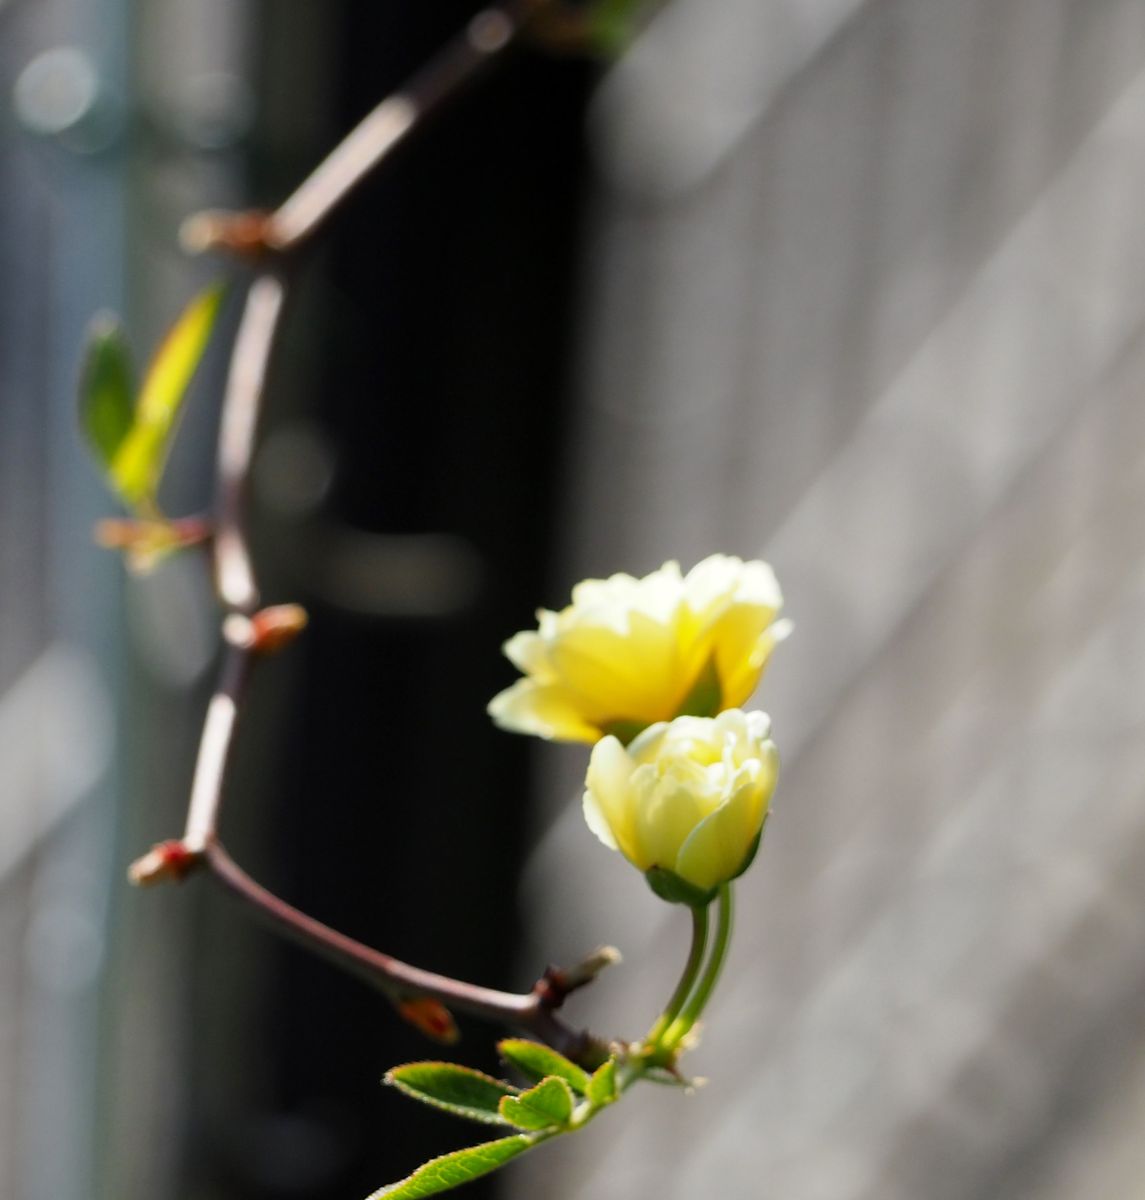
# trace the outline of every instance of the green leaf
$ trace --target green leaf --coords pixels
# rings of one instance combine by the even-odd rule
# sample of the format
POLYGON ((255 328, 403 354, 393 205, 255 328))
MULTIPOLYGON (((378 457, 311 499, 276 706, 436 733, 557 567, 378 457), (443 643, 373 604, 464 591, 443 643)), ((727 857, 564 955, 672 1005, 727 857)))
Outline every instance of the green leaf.
POLYGON ((121 442, 109 466, 113 482, 122 497, 132 506, 154 500, 172 436, 187 388, 204 352, 222 300, 223 288, 215 286, 199 294, 188 306, 164 339, 145 376, 135 408, 132 426, 121 442))
POLYGON ((595 1071, 589 1080, 586 1095, 589 1101, 596 1107, 602 1107, 615 1101, 619 1095, 616 1078, 616 1072, 617 1066, 615 1058, 610 1058, 595 1071))
POLYGON ((652 11, 658 6, 658 0, 594 0, 587 15, 590 39, 596 52, 607 56, 617 56, 623 51, 652 11))
POLYGON ((460 1150, 434 1159, 424 1164, 402 1181, 386 1186, 372 1194, 367 1200, 417 1200, 447 1191, 492 1172, 533 1146, 540 1139, 520 1134, 460 1150))
POLYGON ((538 1081, 550 1076, 560 1077, 581 1095, 586 1093, 590 1077, 584 1070, 548 1046, 528 1040, 518 1039, 505 1039, 498 1043, 498 1049, 503 1059, 519 1069, 530 1079, 538 1081))
POLYGON ((715 897, 719 889, 713 888, 706 891, 688 882, 666 868, 652 867, 645 874, 646 881, 657 896, 671 903, 681 903, 693 908, 706 907, 715 897))
POLYGON ((519 1089, 475 1070, 460 1065, 442 1062, 416 1062, 392 1068, 384 1078, 385 1082, 417 1100, 468 1119, 489 1124, 502 1125, 508 1123, 499 1113, 499 1104, 505 1098, 518 1095, 519 1089))
POLYGON ((79 411, 81 427, 102 469, 109 470, 116 454, 133 424, 135 390, 130 354, 119 320, 109 314, 101 314, 94 319, 88 331, 79 384, 79 411))
POLYGON ((550 1130, 567 1126, 572 1116, 574 1101, 572 1092, 565 1080, 554 1076, 543 1080, 533 1088, 516 1096, 505 1096, 500 1103, 500 1114, 508 1121, 519 1128, 536 1131, 550 1130))

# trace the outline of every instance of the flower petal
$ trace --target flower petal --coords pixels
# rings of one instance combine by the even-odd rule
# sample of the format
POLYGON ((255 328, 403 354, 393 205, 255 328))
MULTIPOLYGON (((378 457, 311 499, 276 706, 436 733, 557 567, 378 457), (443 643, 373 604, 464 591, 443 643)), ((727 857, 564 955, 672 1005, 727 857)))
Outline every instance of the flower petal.
POLYGON ((585 720, 575 702, 564 688, 557 685, 540 685, 529 679, 522 679, 493 698, 487 706, 487 711, 497 725, 511 731, 532 734, 547 739, 593 743, 600 737, 600 731, 585 720))
POLYGON ((772 752, 764 762, 764 769, 757 778, 745 781, 727 801, 697 825, 680 850, 676 864, 675 872, 687 881, 701 888, 710 888, 733 877, 742 865, 762 825, 774 786, 777 761, 772 752))
POLYGON ((615 720, 637 720, 648 723, 672 717, 681 684, 675 632, 641 612, 632 612, 624 636, 601 626, 581 625, 568 631, 551 645, 549 661, 564 686, 574 694, 587 720, 602 724, 615 720))
POLYGON ((537 631, 521 631, 503 644, 502 651, 512 664, 525 674, 530 675, 538 682, 551 682, 553 672, 549 662, 546 640, 537 631))
POLYGON ((636 843, 635 837, 634 802, 631 781, 634 765, 621 743, 615 737, 605 736, 593 748, 586 778, 586 788, 583 799, 585 818, 592 832, 608 847, 619 850, 631 861, 635 861, 636 843))
POLYGON ((764 562, 745 562, 733 556, 712 555, 683 576, 675 560, 641 578, 623 574, 584 581, 573 589, 572 602, 560 611, 538 609, 538 630, 519 633, 504 644, 505 653, 527 679, 494 699, 489 710, 504 727, 555 739, 595 742, 606 730, 629 737, 644 727, 688 712, 704 718, 742 704, 754 690, 772 649, 790 626, 775 619, 783 600, 772 569, 764 562))
MULTIPOLYGON (((706 810, 696 781, 685 772, 672 773, 654 782, 640 799, 636 815, 636 855, 633 860, 643 871, 655 866, 673 870, 682 847, 692 832, 704 818, 706 810)), ((640 768, 652 772, 654 767, 640 768)))
POLYGON ((727 637, 721 648, 723 665, 718 667, 725 704, 739 708, 747 702, 757 687, 775 646, 789 634, 792 628, 792 622, 784 620, 773 623, 759 633, 753 644, 745 647, 737 643, 735 630, 729 630, 727 637))

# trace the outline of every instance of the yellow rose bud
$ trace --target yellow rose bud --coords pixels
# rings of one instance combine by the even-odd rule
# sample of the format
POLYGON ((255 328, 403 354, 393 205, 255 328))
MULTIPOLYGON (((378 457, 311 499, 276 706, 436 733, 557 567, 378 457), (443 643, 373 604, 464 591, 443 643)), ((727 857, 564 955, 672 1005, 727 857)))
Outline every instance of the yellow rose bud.
POLYGON ((775 644, 789 632, 789 622, 776 622, 783 600, 773 571, 767 563, 716 555, 703 560, 684 577, 675 561, 640 579, 624 574, 580 583, 573 591, 571 604, 560 612, 538 610, 539 629, 519 633, 504 645, 505 654, 526 676, 491 700, 487 710, 500 727, 556 740, 594 742, 609 732, 626 742, 647 726, 682 714, 709 716, 743 704, 753 692, 775 644))
POLYGON ((605 737, 593 747, 584 794, 584 812, 590 829, 610 848, 617 849, 644 873, 658 894, 692 903, 705 901, 716 887, 745 871, 755 852, 777 778, 779 757, 770 736, 770 720, 765 713, 731 710, 713 718, 682 717, 650 727, 625 748, 616 737, 605 737), (670 897, 659 884, 681 882, 686 886, 670 897))

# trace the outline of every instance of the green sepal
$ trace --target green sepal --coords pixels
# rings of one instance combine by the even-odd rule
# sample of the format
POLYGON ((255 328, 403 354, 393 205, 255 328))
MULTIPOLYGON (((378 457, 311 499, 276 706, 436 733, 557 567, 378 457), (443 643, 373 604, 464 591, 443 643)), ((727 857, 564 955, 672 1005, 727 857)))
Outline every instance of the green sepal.
POLYGON ((663 1067, 652 1067, 646 1069, 640 1078, 646 1082, 659 1085, 683 1089, 693 1089, 698 1085, 696 1080, 688 1078, 671 1069, 663 1067))
POLYGON ((601 732, 603 736, 614 736, 626 747, 648 727, 647 723, 635 720, 619 719, 602 723, 601 732))
POLYGON ((519 1128, 531 1131, 545 1131, 565 1128, 570 1123, 574 1107, 574 1099, 572 1091, 564 1079, 554 1076, 543 1080, 534 1087, 516 1096, 505 1096, 500 1103, 500 1114, 506 1121, 519 1128))
POLYGON ((501 1100, 518 1095, 520 1089, 470 1068, 451 1063, 427 1061, 405 1064, 394 1068, 385 1075, 384 1082, 414 1099, 464 1118, 486 1124, 503 1125, 509 1123, 498 1113, 501 1100))
POLYGON ((120 322, 111 314, 101 314, 94 319, 88 330, 79 381, 79 413, 81 428, 102 470, 109 473, 116 454, 130 430, 134 420, 135 390, 130 352, 120 322))
POLYGON ((519 1134, 456 1151, 434 1159, 424 1164, 405 1179, 382 1188, 370 1195, 367 1200, 415 1200, 445 1192, 490 1173, 532 1147, 539 1140, 534 1137, 519 1134))
POLYGON ((711 718, 719 714, 723 709, 722 690, 714 656, 712 656, 681 703, 677 711, 677 716, 689 716, 711 718))
POLYGON ((645 874, 645 878, 653 892, 662 899, 670 903, 683 904, 695 909, 706 907, 714 900, 718 892, 718 888, 704 889, 686 881, 668 869, 653 866, 645 874))
POLYGON ((526 1077, 535 1082, 554 1076, 564 1079, 573 1090, 585 1095, 589 1084, 589 1074, 580 1067, 548 1046, 526 1039, 504 1039, 498 1043, 498 1049, 503 1059, 521 1071, 526 1077))
POLYGON ((592 1074, 588 1082, 586 1097, 594 1107, 602 1107, 615 1101, 619 1096, 616 1077, 617 1064, 615 1058, 610 1058, 592 1074))

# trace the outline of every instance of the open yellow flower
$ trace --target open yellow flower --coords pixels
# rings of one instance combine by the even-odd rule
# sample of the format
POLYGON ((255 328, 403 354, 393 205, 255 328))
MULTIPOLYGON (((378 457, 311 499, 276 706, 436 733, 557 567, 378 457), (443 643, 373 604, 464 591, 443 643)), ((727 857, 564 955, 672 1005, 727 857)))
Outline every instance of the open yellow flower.
POLYGON ((594 742, 609 732, 626 742, 647 726, 683 714, 707 716, 744 704, 754 690, 775 644, 788 633, 789 622, 776 622, 783 596, 769 564, 714 554, 683 575, 675 561, 640 579, 621 573, 604 580, 586 580, 573 589, 572 603, 560 612, 538 610, 539 629, 519 633, 505 644, 504 653, 526 676, 491 700, 487 710, 500 727, 556 740, 594 742))
POLYGON ((754 855, 778 775, 778 754, 770 736, 770 719, 763 713, 732 710, 713 718, 682 717, 650 727, 626 748, 614 737, 605 737, 594 746, 586 779, 584 810, 589 827, 608 847, 616 849, 645 874, 658 894, 692 903, 705 902, 715 888, 744 872, 754 855))

